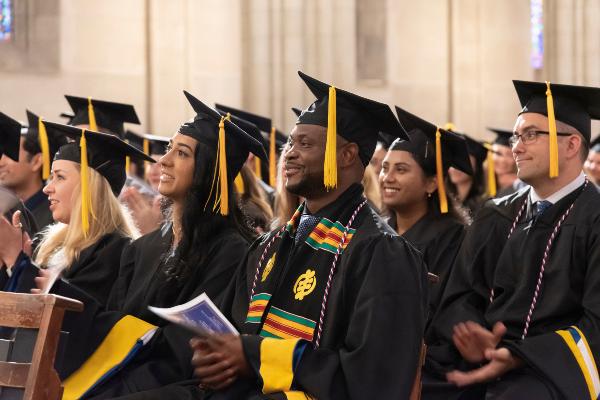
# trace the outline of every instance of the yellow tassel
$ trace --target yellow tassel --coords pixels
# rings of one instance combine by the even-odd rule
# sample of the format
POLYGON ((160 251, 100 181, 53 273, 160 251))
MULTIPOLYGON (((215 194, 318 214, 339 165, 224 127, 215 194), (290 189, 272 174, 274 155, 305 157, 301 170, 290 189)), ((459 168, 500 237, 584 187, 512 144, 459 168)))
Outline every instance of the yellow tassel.
POLYGON ((150 155, 150 144, 148 139, 143 139, 143 151, 146 155, 150 155))
POLYGON ((44 123, 40 117, 38 120, 38 137, 40 148, 41 148, 43 165, 42 168, 42 176, 43 180, 48 180, 50 173, 50 154, 49 141, 44 123))
POLYGON ((558 144, 556 124, 553 101, 552 93, 550 87, 550 82, 546 81, 547 90, 546 93, 547 106, 547 110, 549 125, 549 149, 550 155, 549 177, 554 178, 558 177, 559 173, 558 156, 558 144))
MULTIPOLYGON (((126 174, 129 175, 130 175, 131 171, 130 170, 130 157, 128 156, 126 156, 125 161, 125 166, 126 174)), ((128 145, 130 143, 129 140, 126 139, 125 141, 128 145)))
POLYGON ((254 170, 256 177, 260 180, 262 180, 261 161, 255 154, 254 159, 254 170))
POLYGON ((97 123, 96 121, 94 109, 92 102, 91 97, 88 97, 88 114, 89 126, 90 130, 94 131, 98 131, 97 123))
POLYGON ((242 177, 240 173, 238 173, 234 181, 235 186, 238 194, 243 195, 245 192, 244 186, 244 182, 242 177))
POLYGON ((332 85, 329 89, 328 104, 328 122, 326 138, 325 158, 324 165, 324 185, 327 190, 337 188, 337 126, 336 109, 336 89, 332 85))
POLYGON ((438 188, 438 193, 440 205, 440 209, 441 213, 448 213, 448 205, 446 193, 444 184, 443 167, 442 157, 441 134, 439 128, 437 128, 436 133, 436 173, 438 188))
POLYGON ((222 117, 219 123, 218 148, 218 166, 219 170, 220 192, 220 213, 225 216, 228 215, 228 189, 227 170, 226 147, 225 140, 224 117, 222 117))
POLYGON ((85 238, 89 231, 89 218, 92 211, 91 197, 89 190, 89 175, 87 153, 87 145, 85 135, 85 131, 83 128, 80 141, 81 157, 81 167, 80 171, 81 179, 81 210, 82 228, 85 238))
POLYGON ((485 146, 487 149, 487 155, 488 189, 488 195, 492 198, 496 196, 497 192, 497 186, 495 172, 495 168, 492 148, 490 144, 486 143, 485 146))
POLYGON ((276 128, 272 126, 270 134, 269 155, 269 183, 272 188, 276 186, 277 167, 276 166, 276 128))

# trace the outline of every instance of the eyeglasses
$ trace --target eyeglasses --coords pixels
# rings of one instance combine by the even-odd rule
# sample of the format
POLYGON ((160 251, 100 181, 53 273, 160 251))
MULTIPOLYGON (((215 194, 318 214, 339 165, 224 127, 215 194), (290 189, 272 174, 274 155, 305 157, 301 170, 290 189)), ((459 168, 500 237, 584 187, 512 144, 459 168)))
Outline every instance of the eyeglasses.
MULTIPOLYGON (((529 130, 520 135, 514 133, 509 140, 509 144, 512 146, 516 145, 519 140, 526 145, 532 144, 536 142, 539 135, 549 135, 548 131, 533 130, 529 130)), ((571 136, 571 133, 557 132, 557 136, 571 136)))

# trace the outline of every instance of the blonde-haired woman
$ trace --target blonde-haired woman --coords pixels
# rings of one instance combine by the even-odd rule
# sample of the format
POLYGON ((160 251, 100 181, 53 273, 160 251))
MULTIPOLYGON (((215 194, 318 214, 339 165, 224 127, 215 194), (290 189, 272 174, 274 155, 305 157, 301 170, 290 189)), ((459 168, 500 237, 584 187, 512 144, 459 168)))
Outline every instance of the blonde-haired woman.
MULTIPOLYGON (((54 223, 42 232, 34 257, 35 263, 41 267, 60 273, 62 277, 94 297, 99 303, 104 304, 114 282, 117 278, 120 258, 123 247, 139 235, 127 210, 119 202, 117 197, 125 181, 125 157, 149 158, 116 137, 95 132, 85 132, 86 160, 81 159, 80 139, 62 146, 56 154, 48 183, 43 189, 49 200, 54 223), (88 166, 82 164, 89 161, 88 166)), ((37 270, 26 253, 19 247, 0 251, 7 266, 13 264, 11 278, 5 290, 25 292, 34 287, 34 280, 37 270)), ((14 226, 13 235, 21 235, 14 226)), ((9 221, 3 220, 2 224, 7 225, 9 221)))

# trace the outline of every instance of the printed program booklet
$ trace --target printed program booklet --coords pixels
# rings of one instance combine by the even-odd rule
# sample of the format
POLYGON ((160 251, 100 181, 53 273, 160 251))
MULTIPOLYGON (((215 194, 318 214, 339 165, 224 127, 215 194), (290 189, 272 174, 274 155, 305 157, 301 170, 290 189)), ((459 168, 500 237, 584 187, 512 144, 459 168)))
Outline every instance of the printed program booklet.
POLYGON ((205 293, 203 293, 186 303, 169 308, 160 308, 149 306, 149 310, 153 312, 162 318, 174 323, 184 326, 201 336, 215 333, 240 335, 235 328, 219 310, 205 293))

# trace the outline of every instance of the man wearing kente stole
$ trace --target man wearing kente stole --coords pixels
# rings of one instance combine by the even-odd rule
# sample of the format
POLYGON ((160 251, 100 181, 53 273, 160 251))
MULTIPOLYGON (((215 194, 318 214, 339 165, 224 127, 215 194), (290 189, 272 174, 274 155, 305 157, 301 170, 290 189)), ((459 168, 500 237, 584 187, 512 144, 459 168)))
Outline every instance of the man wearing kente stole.
POLYGON ((375 148, 379 131, 405 138, 404 132, 388 106, 333 87, 301 73, 299 74, 318 100, 303 111, 290 135, 289 149, 284 155, 286 189, 306 199, 288 223, 254 243, 227 294, 222 308, 243 336, 217 336, 192 340, 196 372, 210 399, 293 399, 408 398, 415 378, 426 315, 426 271, 420 255, 380 219, 367 203, 360 182, 375 148))

